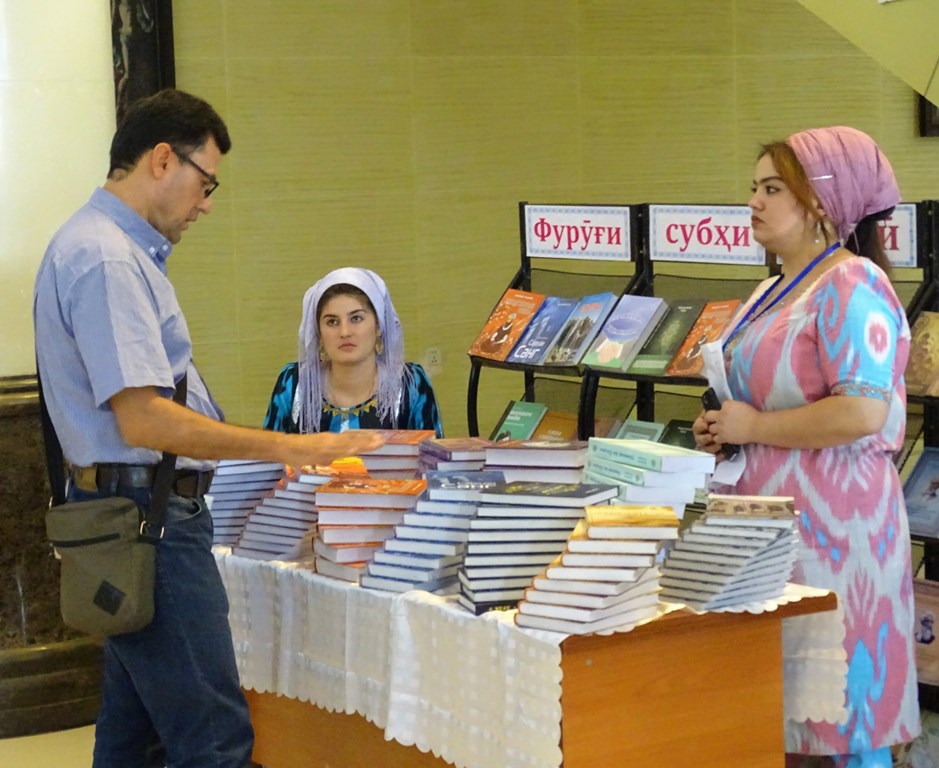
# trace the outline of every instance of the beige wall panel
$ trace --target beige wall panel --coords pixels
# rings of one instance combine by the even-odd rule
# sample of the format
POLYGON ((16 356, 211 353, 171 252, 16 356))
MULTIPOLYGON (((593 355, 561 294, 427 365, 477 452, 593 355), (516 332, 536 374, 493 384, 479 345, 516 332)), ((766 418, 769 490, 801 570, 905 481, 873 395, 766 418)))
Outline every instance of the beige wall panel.
POLYGON ((409 52, 409 0, 280 0, 274 4, 248 0, 225 0, 227 38, 230 57, 264 59, 310 57, 334 57, 353 58, 399 56, 409 52))
POLYGON ((307 198, 326 193, 366 194, 377 189, 384 192, 412 188, 411 143, 410 70, 407 59, 354 59, 230 60, 230 123, 237 132, 238 154, 232 159, 240 199, 307 198))
POLYGON ((664 57, 700 56, 720 56, 729 54, 732 43, 734 0, 710 0, 706 2, 692 2, 680 0, 583 0, 579 4, 578 20, 581 55, 664 57))
POLYGON ((713 198, 718 180, 723 180, 734 157, 734 113, 732 109, 733 61, 729 56, 702 58, 585 59, 582 63, 582 85, 581 130, 584 144, 583 175, 593 183, 618 184, 625 200, 671 202, 713 198))
POLYGON ((328 271, 343 266, 361 266, 375 270, 386 279, 394 296, 400 293, 403 304, 407 305, 406 290, 413 277, 410 266, 414 249, 412 200, 410 196, 363 196, 359 198, 239 201, 236 205, 236 246, 238 254, 238 296, 242 338, 248 339, 268 337, 273 345, 293 355, 303 296, 308 288, 328 271))
POLYGON ((523 180, 539 185, 575 179, 580 174, 577 105, 577 64, 574 58, 544 58, 469 58, 453 59, 422 58, 414 60, 414 170, 416 183, 421 191, 442 191, 456 188, 497 190, 523 180))
MULTIPOLYGON (((735 41, 737 54, 776 58, 816 57, 820 55, 837 55, 868 60, 867 56, 848 40, 794 0, 786 0, 782 2, 767 2, 763 0, 736 0, 735 41)), ((790 83, 794 87, 811 91, 816 91, 812 79, 790 83)), ((847 0, 853 5, 855 0, 847 0)))
POLYGON ((174 46, 177 59, 177 84, 181 85, 179 80, 180 70, 180 55, 193 59, 220 58, 225 54, 226 49, 225 0, 174 0, 172 6, 174 46))
POLYGON ((222 187, 215 195, 212 213, 207 217, 201 217, 184 235, 183 239, 174 249, 168 261, 168 271, 187 321, 191 336, 195 343, 210 344, 228 343, 236 345, 240 334, 238 315, 238 276, 232 227, 232 210, 231 201, 222 197, 222 187))
POLYGON ((225 412, 226 420, 237 424, 244 423, 242 390, 242 361, 247 353, 246 344, 222 342, 205 344, 194 340, 193 355, 194 362, 210 390, 225 412))
MULTIPOLYGON (((265 339, 249 339, 240 343, 242 358, 239 399, 241 404, 239 417, 242 423, 251 426, 262 426, 273 387, 278 375, 285 364, 296 360, 295 328, 289 339, 278 340, 292 342, 284 351, 281 344, 274 345, 265 339)), ((299 308, 295 314, 299 317, 299 308)))
POLYGON ((420 56, 546 56, 571 55, 577 52, 576 0, 473 0, 412 0, 413 54, 420 56))

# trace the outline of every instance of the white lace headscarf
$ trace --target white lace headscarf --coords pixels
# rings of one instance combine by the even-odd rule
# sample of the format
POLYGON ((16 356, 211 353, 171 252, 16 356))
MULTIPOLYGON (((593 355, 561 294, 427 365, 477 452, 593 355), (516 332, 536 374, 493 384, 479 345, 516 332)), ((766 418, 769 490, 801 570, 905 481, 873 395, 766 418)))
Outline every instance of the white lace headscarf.
POLYGON ((294 403, 294 417, 298 422, 301 433, 317 432, 320 428, 327 362, 325 366, 319 360, 320 341, 317 317, 319 304, 326 290, 337 285, 349 285, 359 289, 367 296, 375 312, 383 344, 382 352, 375 355, 378 370, 377 401, 378 418, 383 419, 397 414, 405 373, 403 336, 400 321, 384 282, 376 273, 363 268, 346 267, 330 272, 307 290, 303 300, 302 318, 298 336, 299 345, 298 358, 299 367, 297 393, 294 403))

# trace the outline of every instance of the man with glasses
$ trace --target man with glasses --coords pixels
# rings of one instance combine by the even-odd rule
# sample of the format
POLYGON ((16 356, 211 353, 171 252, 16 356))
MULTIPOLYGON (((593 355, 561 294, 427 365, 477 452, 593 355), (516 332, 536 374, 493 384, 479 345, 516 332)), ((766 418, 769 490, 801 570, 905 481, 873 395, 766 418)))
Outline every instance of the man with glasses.
POLYGON ((141 631, 107 638, 104 649, 103 702, 96 729, 94 768, 149 768, 153 766, 239 768, 249 765, 253 736, 237 673, 227 616, 228 604, 211 550, 212 524, 203 499, 216 458, 260 459, 294 465, 320 464, 377 447, 382 441, 372 433, 289 435, 224 424, 220 410, 192 363, 192 347, 186 323, 166 273, 166 261, 184 231, 201 215, 210 213, 221 159, 232 146, 225 123, 207 102, 172 88, 131 105, 113 137, 108 179, 53 237, 38 271, 34 300, 37 360, 47 406, 69 468, 69 501, 123 495, 148 509, 153 472, 163 451, 179 456, 162 539, 158 542, 154 621, 141 631), (174 390, 185 374, 188 383, 185 406, 172 401, 174 390))

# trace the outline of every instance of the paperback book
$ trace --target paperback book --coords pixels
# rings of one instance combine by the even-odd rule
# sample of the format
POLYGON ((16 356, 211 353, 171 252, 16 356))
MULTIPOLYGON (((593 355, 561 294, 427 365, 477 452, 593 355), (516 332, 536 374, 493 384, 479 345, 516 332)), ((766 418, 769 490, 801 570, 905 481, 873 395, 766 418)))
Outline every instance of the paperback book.
POLYGON ((627 370, 631 374, 654 376, 664 376, 667 368, 704 308, 705 300, 701 299, 673 300, 666 314, 634 359, 627 370))
POLYGON ((547 296, 534 318, 529 324, 521 338, 507 358, 506 362, 534 365, 541 364, 551 343, 559 333, 573 310, 578 303, 578 299, 551 296, 547 296))
POLYGON ((669 376, 700 376, 703 366, 702 347, 706 344, 717 340, 736 312, 741 303, 739 299, 712 301, 706 304, 666 371, 669 376))
POLYGON ((484 327, 469 350, 469 355, 501 361, 506 359, 544 300, 545 295, 509 288, 493 309, 484 327))
POLYGON ((668 307, 662 298, 627 294, 623 294, 602 325, 586 355, 583 357, 582 364, 590 367, 618 371, 627 370, 642 347, 666 312, 668 307))
POLYGON ((490 436, 490 441, 500 442, 498 441, 517 439, 530 439, 548 410, 546 405, 534 402, 510 400, 508 405, 495 426, 490 436))
POLYGON ((564 367, 577 365, 589 347, 602 324, 618 299, 611 291, 583 297, 573 310, 545 355, 544 364, 549 366, 564 367))

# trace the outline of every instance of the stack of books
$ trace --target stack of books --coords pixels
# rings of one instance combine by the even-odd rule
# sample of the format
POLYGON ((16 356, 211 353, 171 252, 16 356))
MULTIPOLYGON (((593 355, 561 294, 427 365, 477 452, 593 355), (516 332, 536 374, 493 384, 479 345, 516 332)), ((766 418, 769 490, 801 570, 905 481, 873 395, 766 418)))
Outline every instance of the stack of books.
POLYGON ((525 592, 514 621, 520 626, 579 635, 627 630, 656 614, 660 589, 657 556, 666 541, 675 540, 678 535, 678 518, 669 507, 609 505, 586 508, 586 519, 578 523, 564 551, 525 592))
POLYGON ((584 507, 605 502, 615 496, 616 489, 610 486, 576 483, 508 482, 497 485, 482 493, 475 519, 471 521, 463 567, 460 571, 460 604, 477 615, 489 610, 514 606, 534 577, 561 553, 573 528, 584 515, 584 507))
POLYGON ((321 574, 357 583, 364 574, 365 567, 385 540, 392 535, 394 526, 408 510, 413 509, 418 497, 425 489, 425 481, 418 479, 384 479, 364 477, 338 477, 320 486, 316 492, 316 503, 320 516, 320 530, 313 542, 316 571, 321 574))
POLYGON ((586 462, 588 446, 587 442, 575 440, 562 441, 548 440, 507 440, 488 446, 485 451, 485 469, 502 472, 507 482, 523 481, 532 481, 556 483, 579 483, 583 481, 584 466, 586 462))
POLYGON ((728 496, 711 494, 708 501, 707 512, 686 529, 666 558, 662 570, 662 598, 681 603, 699 610, 713 610, 773 599, 783 593, 795 560, 798 539, 793 497, 728 496))
POLYGON ((477 471, 483 469, 486 448, 493 443, 489 440, 478 437, 462 437, 460 438, 434 438, 425 440, 420 443, 419 457, 419 468, 422 473, 432 470, 447 471, 477 471))
POLYGON ((249 514, 265 496, 271 493, 284 476, 284 466, 280 463, 245 460, 223 460, 218 463, 210 488, 207 494, 214 526, 213 543, 231 546, 236 543, 243 530, 249 514))
POLYGON ((256 559, 300 559, 312 553, 312 540, 316 530, 317 516, 315 493, 318 485, 329 481, 329 475, 322 475, 311 472, 301 472, 293 479, 283 479, 270 495, 261 500, 249 515, 238 541, 233 548, 233 554, 256 559))
POLYGON ((462 561, 470 521, 475 514, 482 490, 504 480, 501 474, 478 471, 435 470, 426 472, 426 489, 416 501, 414 508, 404 515, 393 536, 387 539, 368 565, 360 580, 360 585, 387 591, 403 592, 415 589, 439 593, 449 593, 455 590, 457 569, 462 561))
POLYGON ((711 454, 677 446, 641 439, 590 438, 584 477, 587 482, 616 484, 618 491, 618 500, 628 504, 662 505, 672 507, 679 518, 683 517, 685 506, 695 501, 696 491, 707 487, 708 475, 715 470, 715 458, 711 454))
POLYGON ((419 456, 421 442, 435 437, 434 430, 377 430, 385 439, 385 443, 378 449, 360 456, 369 475, 374 478, 387 479, 412 479, 420 475, 419 456))

